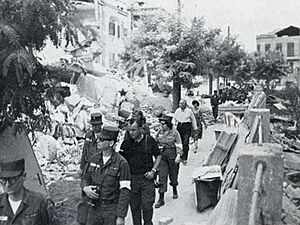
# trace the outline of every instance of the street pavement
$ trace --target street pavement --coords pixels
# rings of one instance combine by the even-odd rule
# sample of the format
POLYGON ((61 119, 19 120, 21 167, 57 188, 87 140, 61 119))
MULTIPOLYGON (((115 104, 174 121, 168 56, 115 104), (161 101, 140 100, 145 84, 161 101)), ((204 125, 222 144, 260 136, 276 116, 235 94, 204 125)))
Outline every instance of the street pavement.
MULTIPOLYGON (((202 212, 198 212, 196 208, 195 183, 192 183, 192 174, 196 168, 200 167, 209 154, 209 153, 212 148, 215 141, 215 137, 214 130, 219 128, 223 125, 221 123, 217 123, 217 124, 210 126, 204 131, 202 140, 198 144, 198 149, 197 153, 194 153, 190 146, 189 156, 187 165, 180 164, 179 181, 178 191, 179 197, 178 199, 172 199, 172 188, 173 187, 169 186, 165 198, 165 205, 158 209, 154 209, 154 220, 153 218, 154 225, 158 225, 159 220, 165 217, 172 217, 173 221, 170 225, 204 225, 209 219, 209 217, 212 212, 213 208, 206 209, 202 212)), ((132 225, 132 222, 130 210, 126 218, 126 225, 132 225)), ((158 199, 158 192, 156 195, 156 202, 158 199)))

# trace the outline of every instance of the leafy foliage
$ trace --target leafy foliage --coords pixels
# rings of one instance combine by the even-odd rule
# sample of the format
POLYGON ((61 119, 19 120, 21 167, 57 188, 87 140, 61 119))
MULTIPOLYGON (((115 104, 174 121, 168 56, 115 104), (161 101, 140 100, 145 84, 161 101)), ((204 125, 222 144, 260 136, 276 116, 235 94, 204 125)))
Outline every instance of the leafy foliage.
POLYGON ((276 79, 280 79, 284 76, 286 76, 286 67, 284 62, 283 55, 281 52, 277 51, 268 51, 265 55, 261 55, 259 54, 254 57, 253 62, 253 78, 264 81, 264 87, 267 92, 270 92, 272 89, 272 82, 270 81, 275 81, 276 79))
POLYGON ((172 81, 178 84, 173 86, 173 96, 176 95, 175 99, 173 98, 174 107, 176 108, 180 99, 180 93, 181 85, 187 86, 187 87, 192 85, 192 78, 202 73, 206 65, 205 56, 206 49, 211 48, 213 45, 216 37, 221 31, 205 29, 203 19, 199 18, 194 18, 190 25, 179 23, 175 17, 159 14, 148 16, 143 18, 139 28, 133 37, 122 58, 125 64, 129 68, 132 63, 142 59, 147 59, 148 64, 150 71, 153 70, 157 75, 169 74, 169 81, 172 81))
POLYGON ((237 71, 235 70, 239 69, 241 73, 242 72, 244 68, 246 61, 244 61, 246 54, 241 48, 239 44, 237 43, 235 39, 230 39, 226 38, 223 40, 218 44, 217 44, 215 49, 216 53, 212 63, 213 69, 218 75, 218 76, 230 79, 234 78, 234 74, 235 75, 237 71))
POLYGON ((252 58, 248 55, 246 55, 239 63, 235 69, 235 70, 232 77, 231 75, 231 79, 235 81, 236 83, 241 84, 246 83, 251 80, 252 80, 253 66, 252 58))
POLYGON ((2 0, 0 3, 0 94, 0 131, 7 126, 15 123, 25 125, 29 130, 33 130, 37 128, 42 129, 49 124, 49 119, 45 104, 45 94, 46 90, 49 86, 47 69, 38 62, 35 52, 42 50, 45 45, 47 39, 51 40, 55 46, 59 46, 62 39, 66 39, 67 44, 77 44, 77 31, 79 24, 72 14, 74 8, 68 0, 2 0))

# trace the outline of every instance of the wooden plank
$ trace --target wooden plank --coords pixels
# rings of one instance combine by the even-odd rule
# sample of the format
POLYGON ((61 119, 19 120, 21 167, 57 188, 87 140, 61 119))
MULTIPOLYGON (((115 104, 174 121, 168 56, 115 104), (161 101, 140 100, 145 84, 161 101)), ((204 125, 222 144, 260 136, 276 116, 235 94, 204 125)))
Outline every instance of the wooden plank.
POLYGON ((225 193, 227 194, 223 195, 210 216, 210 220, 208 221, 207 225, 236 225, 237 223, 237 209, 238 211, 237 205, 237 201, 238 191, 236 190, 230 189, 225 193))
POLYGON ((257 138, 259 123, 260 121, 258 116, 256 116, 252 126, 251 129, 249 137, 248 143, 253 143, 255 142, 255 138, 257 138))
POLYGON ((219 165, 221 166, 223 162, 234 143, 237 137, 237 134, 235 133, 231 133, 229 134, 224 131, 222 131, 217 140, 209 156, 204 165, 208 166, 209 165, 219 165))
POLYGON ((237 167, 237 159, 239 154, 241 153, 246 142, 246 137, 248 136, 249 132, 248 128, 243 124, 240 124, 238 131, 238 135, 237 140, 235 146, 231 151, 229 160, 227 163, 224 174, 223 175, 224 179, 222 183, 221 190, 221 195, 223 195, 228 189, 228 188, 232 187, 233 183, 237 176, 235 175, 237 172, 236 165, 237 167))

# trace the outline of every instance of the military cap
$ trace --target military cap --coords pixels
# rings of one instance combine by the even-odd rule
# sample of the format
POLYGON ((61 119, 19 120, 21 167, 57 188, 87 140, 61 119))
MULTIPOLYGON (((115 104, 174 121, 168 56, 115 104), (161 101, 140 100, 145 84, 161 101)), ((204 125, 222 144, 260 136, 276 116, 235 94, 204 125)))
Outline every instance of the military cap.
POLYGON ((99 112, 93 112, 95 113, 91 113, 91 116, 90 123, 93 125, 101 124, 102 122, 102 114, 99 112))
POLYGON ((25 162, 24 158, 19 160, 8 162, 0 162, 0 178, 2 178, 13 177, 18 176, 24 172, 25 168, 25 162))
POLYGON ((159 121, 165 121, 167 123, 171 124, 172 120, 173 117, 171 115, 165 114, 163 113, 161 117, 159 117, 159 121))
POLYGON ((105 124, 102 128, 101 132, 98 134, 98 138, 100 139, 107 140, 112 140, 116 141, 119 133, 119 128, 116 126, 106 125, 105 124))

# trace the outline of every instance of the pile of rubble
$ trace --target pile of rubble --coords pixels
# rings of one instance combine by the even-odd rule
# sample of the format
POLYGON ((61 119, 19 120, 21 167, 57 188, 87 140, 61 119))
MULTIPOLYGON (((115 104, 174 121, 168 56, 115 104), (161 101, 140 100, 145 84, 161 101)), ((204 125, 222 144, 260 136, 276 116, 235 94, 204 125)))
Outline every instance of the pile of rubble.
POLYGON ((296 153, 284 152, 284 168, 285 166, 284 183, 283 185, 284 189, 283 200, 283 204, 282 221, 286 224, 300 224, 300 155, 296 153))
POLYGON ((40 133, 36 133, 36 142, 33 146, 34 151, 38 161, 43 173, 46 184, 46 186, 50 186, 54 182, 61 180, 68 180, 73 179, 73 177, 79 174, 79 165, 81 154, 83 142, 77 142, 71 145, 64 143, 61 138, 57 139, 57 140, 50 135, 40 133))
MULTIPOLYGON (((35 136, 36 139, 33 148, 37 157, 40 166, 44 175, 46 185, 49 186, 54 182, 61 180, 70 180, 79 175, 80 172, 79 167, 83 143, 83 139, 78 139, 78 132, 63 131, 60 135, 56 136, 50 133, 46 134, 36 132, 35 136)), ((141 108, 151 131, 151 135, 155 136, 159 128, 160 124, 156 115, 158 110, 148 105, 143 105, 141 108)), ((115 113, 106 113, 103 119, 105 123, 114 123, 119 125, 120 119, 115 113)), ((203 115, 207 124, 210 125, 215 123, 211 112, 207 107, 202 107, 203 115)), ((122 141, 125 131, 120 132, 119 141, 117 144, 117 152, 122 141)), ((75 126, 70 123, 64 125, 66 130, 71 129, 75 126)), ((86 121, 86 129, 89 129, 88 119, 86 121)), ((58 124, 57 120, 54 124, 58 124)), ((83 102, 87 101, 85 98, 83 102)), ((69 114, 73 112, 68 112, 69 114)))
POLYGON ((283 190, 283 204, 282 221, 286 224, 300 224, 300 154, 299 156, 300 151, 300 147, 299 143, 294 141, 290 141, 286 142, 286 138, 283 136, 281 140, 282 145, 284 149, 284 169, 285 167, 283 190))
POLYGON ((285 172, 284 172, 283 195, 282 216, 282 220, 284 224, 293 225, 300 224, 300 136, 297 130, 297 122, 291 119, 289 114, 287 108, 282 104, 283 100, 278 98, 272 97, 272 101, 269 100, 271 111, 270 119, 271 137, 271 142, 279 144, 283 147, 284 161, 284 166, 285 172))

